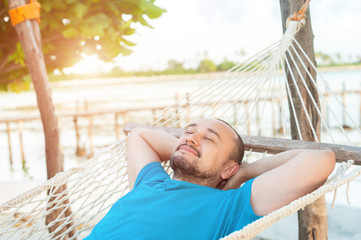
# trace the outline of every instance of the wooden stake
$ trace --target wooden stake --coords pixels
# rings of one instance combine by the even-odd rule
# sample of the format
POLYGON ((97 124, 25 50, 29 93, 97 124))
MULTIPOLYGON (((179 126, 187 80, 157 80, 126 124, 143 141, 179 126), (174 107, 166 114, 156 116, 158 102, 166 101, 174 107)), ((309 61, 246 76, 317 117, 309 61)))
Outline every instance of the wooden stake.
POLYGON ((361 129, 361 89, 359 92, 359 109, 360 107, 359 114, 359 126, 361 129))
POLYGON ((180 120, 179 112, 178 107, 179 109, 179 95, 177 91, 175 94, 175 116, 176 126, 179 127, 180 127, 180 125, 179 118, 180 120))
POLYGON ((276 128, 276 118, 275 107, 277 110, 277 101, 275 101, 275 105, 272 104, 272 136, 276 136, 277 133, 276 128))
POLYGON ((89 157, 87 158, 90 158, 94 156, 94 152, 93 135, 93 116, 89 116, 89 120, 88 133, 89 144, 90 152, 87 156, 89 157))
POLYGON ((76 137, 76 145, 77 143, 76 150, 76 156, 83 156, 85 155, 85 151, 84 151, 83 147, 80 146, 80 136, 78 124, 78 117, 76 116, 74 116, 73 123, 74 121, 74 126, 76 137))
POLYGON ((9 157, 10 169, 13 170, 13 164, 12 155, 11 140, 11 132, 10 123, 8 122, 6 122, 7 130, 8 141, 9 153, 9 157))
POLYGON ((22 121, 18 121, 18 126, 19 140, 20 148, 22 163, 22 167, 25 172, 27 171, 26 166, 26 161, 24 151, 23 145, 22 130, 22 121))
POLYGON ((237 103, 234 103, 233 108, 233 123, 235 126, 238 122, 238 114, 237 103))
POLYGON ((249 135, 251 134, 250 125, 250 117, 249 113, 248 102, 245 102, 246 113, 247 125, 247 134, 249 135))
POLYGON ((115 131, 116 137, 118 140, 119 136, 119 126, 118 121, 119 113, 116 112, 115 115, 115 131))
POLYGON ((342 113, 342 123, 343 127, 347 127, 346 124, 346 83, 344 82, 342 82, 342 108, 343 106, 342 113))
POLYGON ((186 106, 187 110, 186 121, 188 124, 190 121, 190 95, 187 91, 186 96, 186 106))

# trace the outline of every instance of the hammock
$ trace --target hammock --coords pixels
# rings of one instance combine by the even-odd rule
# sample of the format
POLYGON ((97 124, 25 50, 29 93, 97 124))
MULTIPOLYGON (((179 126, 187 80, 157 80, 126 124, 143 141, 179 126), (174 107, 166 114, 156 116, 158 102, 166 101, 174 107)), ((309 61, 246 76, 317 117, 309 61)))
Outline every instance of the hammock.
MULTIPOLYGON (((307 90, 306 93, 316 107, 318 115, 321 119, 326 141, 333 142, 336 137, 341 143, 352 144, 353 138, 361 140, 361 132, 354 123, 356 133, 349 137, 342 127, 336 133, 322 114, 319 106, 310 91, 301 72, 306 72, 312 83, 319 93, 323 91, 309 72, 303 61, 299 66, 296 60, 305 59, 313 67, 312 71, 318 71, 295 39, 295 35, 303 24, 303 20, 289 22, 288 28, 281 40, 225 73, 221 75, 216 79, 206 83, 201 88, 187 95, 177 103, 157 113, 156 119, 143 122, 147 124, 178 128, 202 117, 214 117, 221 118, 229 122, 241 133, 260 135, 267 137, 290 138, 289 121, 290 117, 288 109, 287 97, 290 93, 290 87, 286 77, 286 68, 295 67, 296 71, 292 72, 292 82, 299 75, 307 90), (275 107, 281 116, 270 119, 275 113, 275 107), (279 132, 271 131, 278 122, 279 132)), ((71 169, 60 173, 43 184, 7 202, 0 205, 0 239, 81 239, 89 234, 94 225, 103 217, 114 203, 118 199, 129 191, 126 170, 126 135, 110 146, 105 148, 88 161, 84 167, 71 169), (56 218, 53 222, 46 222, 46 215, 55 214, 56 218)), ((249 239, 281 218, 298 210, 341 185, 349 182, 361 174, 361 169, 357 168, 347 171, 352 164, 352 160, 342 164, 330 179, 319 189, 252 223, 240 230, 229 235, 224 239, 249 239)), ((290 105, 291 112, 304 111, 315 138, 319 142, 315 130, 310 123, 311 119, 307 112, 300 93, 298 89, 296 95, 300 98, 302 104, 301 108, 296 108, 291 98, 290 105)), ((247 148, 246 160, 252 160, 254 149, 247 148)), ((334 95, 333 110, 337 105, 344 110, 339 100, 334 95)), ((330 107, 330 115, 342 125, 337 119, 337 115, 330 107)), ((171 170, 168 164, 164 164, 164 168, 171 174, 171 170)), ((298 138, 302 140, 301 129, 298 127, 298 138)), ((321 101, 325 105, 326 99, 320 94, 321 101)), ((300 119, 295 118, 296 124, 299 126, 300 119)), ((327 92, 333 91, 325 85, 327 92)), ((360 152, 360 148, 356 148, 355 152, 360 152)), ((351 117, 346 114, 347 118, 352 121, 351 117)), ((319 74, 318 79, 324 80, 319 74)), ((359 158, 360 154, 353 155, 359 158)))

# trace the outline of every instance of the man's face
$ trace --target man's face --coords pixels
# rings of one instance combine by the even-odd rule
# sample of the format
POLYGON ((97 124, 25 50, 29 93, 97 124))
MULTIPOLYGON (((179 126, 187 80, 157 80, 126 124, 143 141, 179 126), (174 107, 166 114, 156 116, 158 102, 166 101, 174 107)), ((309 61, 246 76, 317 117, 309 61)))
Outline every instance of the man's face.
POLYGON ((174 171, 175 177, 180 176, 191 177, 203 179, 212 178, 219 178, 220 173, 223 169, 224 164, 228 159, 229 155, 234 148, 236 135, 232 129, 224 123, 218 120, 212 119, 201 119, 195 123, 188 125, 185 129, 184 136, 180 137, 175 151, 171 159, 171 166, 174 171))

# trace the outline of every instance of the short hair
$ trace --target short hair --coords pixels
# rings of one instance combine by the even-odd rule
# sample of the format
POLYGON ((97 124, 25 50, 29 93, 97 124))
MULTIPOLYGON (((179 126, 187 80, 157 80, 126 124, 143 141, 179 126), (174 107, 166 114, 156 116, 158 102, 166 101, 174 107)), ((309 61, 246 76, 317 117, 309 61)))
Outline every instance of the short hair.
POLYGON ((230 159, 234 160, 239 164, 241 164, 244 154, 245 148, 242 139, 238 133, 234 128, 234 127, 227 122, 221 119, 216 119, 224 123, 228 126, 234 131, 237 136, 237 137, 235 140, 235 145, 233 151, 230 153, 229 158, 230 159))

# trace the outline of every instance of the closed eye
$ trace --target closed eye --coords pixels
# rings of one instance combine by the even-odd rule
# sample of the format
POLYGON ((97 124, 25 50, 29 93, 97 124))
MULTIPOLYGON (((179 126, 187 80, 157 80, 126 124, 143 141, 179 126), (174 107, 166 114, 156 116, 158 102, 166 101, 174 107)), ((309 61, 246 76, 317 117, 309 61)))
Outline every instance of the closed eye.
POLYGON ((214 140, 213 139, 209 137, 205 137, 205 139, 209 141, 214 142, 214 140))

